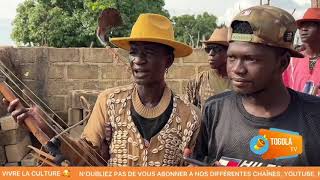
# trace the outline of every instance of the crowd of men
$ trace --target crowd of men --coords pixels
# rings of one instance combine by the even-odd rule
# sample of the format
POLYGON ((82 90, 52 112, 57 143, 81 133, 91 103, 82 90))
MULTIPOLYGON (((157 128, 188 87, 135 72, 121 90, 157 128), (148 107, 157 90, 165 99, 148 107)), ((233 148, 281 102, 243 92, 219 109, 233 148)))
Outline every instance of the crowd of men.
MULTIPOLYGON (((222 165, 220 159, 241 160, 247 164, 258 166, 301 166, 320 165, 320 100, 319 96, 320 74, 320 8, 308 8, 303 18, 296 21, 291 14, 277 7, 264 5, 249 8, 242 11, 234 17, 230 26, 215 30, 210 38, 204 42, 211 70, 199 74, 189 82, 186 91, 188 101, 183 100, 166 85, 165 74, 173 63, 175 58, 189 56, 192 52, 192 48, 183 43, 175 41, 172 23, 166 17, 155 14, 141 14, 132 28, 130 37, 112 38, 110 42, 118 47, 129 51, 129 60, 134 80, 133 84, 105 90, 99 95, 89 120, 81 137, 92 146, 108 154, 106 158, 108 166, 179 166, 187 164, 183 157, 187 156, 210 165, 222 165), (287 132, 295 132, 302 136, 302 152, 294 156, 286 158, 265 159, 258 153, 253 152, 250 148, 250 140, 259 134, 259 129, 280 129, 287 132), (294 49, 294 38, 298 28, 304 49, 301 53, 294 49)), ((39 120, 39 115, 29 108, 18 107, 19 99, 8 103, 8 110, 17 121, 22 122, 29 115, 39 120)))

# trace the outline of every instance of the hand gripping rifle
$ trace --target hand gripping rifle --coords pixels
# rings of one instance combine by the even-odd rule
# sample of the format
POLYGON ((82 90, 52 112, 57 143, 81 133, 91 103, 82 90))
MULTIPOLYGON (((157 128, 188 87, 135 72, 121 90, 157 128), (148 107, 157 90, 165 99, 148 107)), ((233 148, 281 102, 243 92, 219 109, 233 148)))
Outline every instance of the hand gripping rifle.
MULTIPOLYGON (((90 113, 82 120, 74 125, 66 128, 67 129, 62 128, 57 121, 56 121, 46 112, 41 108, 40 109, 43 115, 39 114, 39 116, 49 129, 54 132, 54 137, 50 137, 40 128, 35 119, 31 116, 27 117, 24 121, 24 123, 29 130, 36 138, 40 142, 43 147, 45 151, 43 151, 34 147, 29 147, 39 154, 37 158, 46 164, 53 166, 75 166, 79 165, 84 166, 100 166, 107 164, 104 158, 91 146, 85 140, 81 140, 75 141, 67 137, 66 133, 71 129, 77 126, 87 120, 90 115, 90 113)), ((16 95, 18 95, 20 100, 28 104, 27 101, 31 101, 33 104, 37 104, 36 100, 42 103, 40 104, 50 110, 52 114, 59 118, 63 123, 64 121, 55 113, 39 98, 18 78, 4 64, 0 60, 0 76, 4 75, 5 79, 10 81, 16 88, 11 87, 2 77, 0 81, 0 92, 6 100, 10 102, 17 98, 16 95), (27 100, 22 96, 15 89, 17 88, 24 95, 28 98, 27 100), (31 93, 36 99, 35 101, 25 90, 31 93), (19 87, 18 83, 22 84, 23 88, 19 87)), ((23 103, 19 103, 16 108, 23 108, 23 103)))

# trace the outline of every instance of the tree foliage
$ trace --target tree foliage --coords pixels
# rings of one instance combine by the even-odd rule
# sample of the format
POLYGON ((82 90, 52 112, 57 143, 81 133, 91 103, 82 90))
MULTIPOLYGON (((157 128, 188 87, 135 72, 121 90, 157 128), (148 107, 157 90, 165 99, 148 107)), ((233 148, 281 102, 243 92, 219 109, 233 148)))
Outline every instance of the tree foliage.
POLYGON ((106 8, 111 7, 118 9, 122 16, 124 25, 113 31, 113 36, 128 36, 132 26, 140 13, 157 13, 169 17, 168 12, 163 8, 164 4, 164 0, 25 0, 17 9, 17 14, 14 20, 13 25, 12 39, 16 41, 19 44, 35 46, 70 47, 88 47, 93 41, 94 47, 99 45, 95 34, 97 26, 97 19, 101 11, 106 8))
POLYGON ((113 31, 113 36, 129 36, 130 34, 131 29, 134 23, 138 17, 141 13, 155 13, 163 15, 167 17, 170 17, 168 11, 163 8, 165 4, 163 0, 97 0, 94 2, 87 0, 87 3, 90 9, 96 13, 94 14, 99 14, 101 11, 108 7, 112 7, 118 10, 121 14, 123 21, 123 26, 119 27, 117 31, 113 31))
MULTIPOLYGON (((97 27, 97 20, 101 11, 109 7, 119 10, 123 20, 123 25, 117 28, 113 29, 111 36, 118 37, 129 36, 131 29, 139 14, 144 13, 158 13, 170 18, 168 11, 164 9, 164 0, 26 0, 17 7, 17 14, 14 20, 13 25, 12 39, 19 45, 36 46, 67 47, 80 47, 99 46, 98 40, 95 35, 97 27)), ((209 38, 214 28, 216 28, 216 17, 207 13, 199 15, 185 15, 173 17, 172 20, 175 26, 175 35, 178 40, 186 43, 194 47, 200 46, 200 40, 209 38)))
POLYGON ((204 40, 209 38, 213 31, 217 26, 216 21, 217 21, 217 17, 213 15, 211 15, 206 12, 198 16, 192 15, 188 15, 176 16, 172 17, 175 27, 175 35, 177 39, 178 40, 188 44, 194 47, 198 47, 201 46, 201 40, 204 40))

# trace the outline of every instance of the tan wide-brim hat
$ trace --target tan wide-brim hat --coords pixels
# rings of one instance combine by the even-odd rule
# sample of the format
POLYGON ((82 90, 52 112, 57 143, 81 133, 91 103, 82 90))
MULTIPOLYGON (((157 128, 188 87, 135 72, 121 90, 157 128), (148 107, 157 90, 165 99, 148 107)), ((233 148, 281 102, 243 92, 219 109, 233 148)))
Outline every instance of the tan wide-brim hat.
POLYGON ((302 19, 297 20, 296 22, 298 26, 299 27, 301 23, 302 22, 309 21, 316 22, 320 22, 320 8, 309 8, 305 13, 302 19))
POLYGON ((224 27, 220 28, 216 28, 209 39, 205 41, 202 41, 202 43, 207 44, 213 43, 223 45, 228 47, 229 46, 228 39, 228 28, 224 27))
POLYGON ((174 32, 172 24, 170 20, 164 16, 156 14, 146 13, 139 16, 132 29, 130 37, 111 38, 110 42, 118 47, 126 50, 130 50, 130 42, 143 41, 147 42, 151 42, 163 44, 174 48, 174 55, 176 58, 180 57, 184 57, 190 55, 193 51, 191 47, 181 42, 175 41, 174 36, 174 32))

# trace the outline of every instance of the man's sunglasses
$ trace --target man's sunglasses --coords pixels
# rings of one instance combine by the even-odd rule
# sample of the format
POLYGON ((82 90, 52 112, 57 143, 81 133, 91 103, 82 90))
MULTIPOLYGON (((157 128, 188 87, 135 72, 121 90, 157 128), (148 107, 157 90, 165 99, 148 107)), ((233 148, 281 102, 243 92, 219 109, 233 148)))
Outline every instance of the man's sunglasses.
POLYGON ((212 52, 214 54, 220 53, 224 48, 220 46, 212 45, 208 45, 210 46, 207 46, 204 48, 206 53, 208 53, 208 54, 212 52))

